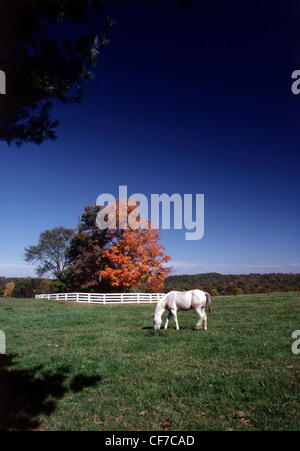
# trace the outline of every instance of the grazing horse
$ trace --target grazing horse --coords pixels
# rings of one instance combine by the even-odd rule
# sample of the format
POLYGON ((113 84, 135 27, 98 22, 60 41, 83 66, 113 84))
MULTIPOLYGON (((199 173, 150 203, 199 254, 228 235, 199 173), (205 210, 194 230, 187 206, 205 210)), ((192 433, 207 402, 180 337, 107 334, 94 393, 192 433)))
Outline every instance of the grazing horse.
POLYGON ((204 320, 204 329, 207 330, 207 317, 204 309, 209 301, 209 314, 212 310, 212 300, 210 294, 197 289, 194 290, 186 291, 184 292, 172 291, 166 294, 158 303, 153 314, 154 329, 159 331, 162 321, 162 315, 166 309, 169 313, 167 317, 164 328, 167 329, 170 318, 173 315, 176 325, 176 329, 179 330, 179 327, 177 317, 177 311, 194 309, 199 314, 200 318, 196 326, 197 329, 201 329, 204 320))

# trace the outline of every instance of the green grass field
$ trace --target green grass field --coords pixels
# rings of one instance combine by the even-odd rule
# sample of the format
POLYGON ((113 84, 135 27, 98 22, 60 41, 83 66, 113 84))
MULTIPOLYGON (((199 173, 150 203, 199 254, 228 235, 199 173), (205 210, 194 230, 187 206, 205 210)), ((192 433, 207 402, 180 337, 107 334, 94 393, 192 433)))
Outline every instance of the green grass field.
POLYGON ((0 355, 0 430, 104 430, 108 431, 131 430, 171 431, 224 430, 299 430, 299 404, 300 355, 292 354, 292 332, 300 329, 300 292, 218 297, 213 299, 213 314, 208 317, 208 332, 194 330, 198 317, 194 311, 178 313, 180 330, 176 332, 174 320, 170 321, 168 330, 153 331, 152 326, 152 315, 155 305, 89 305, 70 302, 20 299, 0 299, 0 329, 6 333, 6 355, 0 355))

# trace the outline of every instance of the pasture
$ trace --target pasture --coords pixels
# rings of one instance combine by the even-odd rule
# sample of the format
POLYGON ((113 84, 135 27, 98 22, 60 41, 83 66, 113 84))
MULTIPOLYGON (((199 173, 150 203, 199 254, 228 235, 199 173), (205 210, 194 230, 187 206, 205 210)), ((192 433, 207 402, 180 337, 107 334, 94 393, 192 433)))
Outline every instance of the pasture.
POLYGON ((0 329, 6 333, 6 355, 0 355, 0 430, 104 430, 108 431, 133 430, 168 431, 229 430, 299 430, 299 404, 300 355, 292 354, 292 332, 300 328, 300 292, 218 297, 213 298, 213 312, 208 317, 208 331, 194 329, 199 316, 193 311, 177 313, 180 329, 176 332, 174 320, 170 321, 168 330, 153 331, 152 316, 155 305, 89 305, 70 302, 26 299, 0 299, 0 329))

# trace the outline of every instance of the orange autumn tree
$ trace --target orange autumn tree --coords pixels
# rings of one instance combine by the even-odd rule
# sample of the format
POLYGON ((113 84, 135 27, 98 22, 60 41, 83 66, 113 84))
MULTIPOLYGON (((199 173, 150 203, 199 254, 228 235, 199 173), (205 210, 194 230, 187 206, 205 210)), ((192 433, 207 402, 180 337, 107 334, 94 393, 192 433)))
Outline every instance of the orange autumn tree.
POLYGON ((164 253, 165 248, 159 241, 160 236, 158 229, 151 229, 151 221, 141 221, 138 209, 138 205, 132 206, 128 206, 127 201, 117 199, 116 204, 110 204, 105 210, 107 221, 109 214, 113 220, 108 228, 112 244, 101 254, 106 263, 105 268, 99 271, 99 275, 102 279, 106 279, 112 286, 117 287, 125 291, 143 284, 148 290, 157 291, 162 290, 165 279, 170 272, 171 268, 165 266, 172 258, 164 253))

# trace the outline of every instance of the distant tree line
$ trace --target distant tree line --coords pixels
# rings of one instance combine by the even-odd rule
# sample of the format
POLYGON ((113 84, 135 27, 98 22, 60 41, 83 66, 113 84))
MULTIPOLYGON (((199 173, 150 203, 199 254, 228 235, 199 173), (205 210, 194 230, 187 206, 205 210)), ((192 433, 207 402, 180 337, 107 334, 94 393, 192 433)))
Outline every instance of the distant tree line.
POLYGON ((27 298, 33 298, 37 294, 64 292, 65 288, 64 284, 57 280, 51 280, 32 277, 20 278, 10 277, 8 278, 4 277, 0 277, 0 297, 27 298))
MULTIPOLYGON (((214 296, 223 295, 234 295, 292 291, 300 291, 300 274, 286 274, 280 273, 260 274, 236 275, 226 275, 215 273, 205 273, 194 275, 175 275, 167 277, 163 291, 166 292, 173 290, 184 291, 197 288, 210 293, 214 296)), ((23 298, 31 298, 38 294, 42 294, 74 291, 73 287, 57 280, 30 277, 24 278, 4 277, 0 277, 0 296, 4 297, 23 298)), ((137 291, 146 291, 142 285, 134 290, 137 291)), ((87 291, 78 288, 76 286, 77 291, 87 291)))
POLYGON ((300 274, 271 273, 267 274, 261 274, 253 273, 245 275, 225 275, 213 272, 193 275, 173 275, 168 277, 165 282, 165 292, 172 290, 185 291, 197 288, 210 293, 214 296, 223 295, 233 295, 292 291, 300 291, 300 274))

